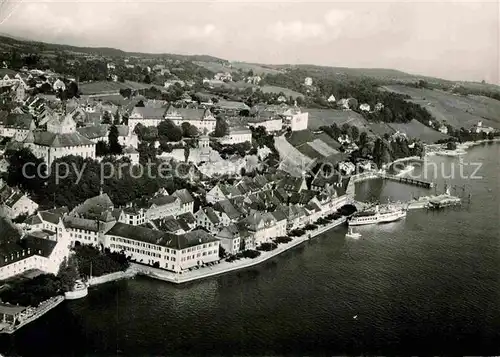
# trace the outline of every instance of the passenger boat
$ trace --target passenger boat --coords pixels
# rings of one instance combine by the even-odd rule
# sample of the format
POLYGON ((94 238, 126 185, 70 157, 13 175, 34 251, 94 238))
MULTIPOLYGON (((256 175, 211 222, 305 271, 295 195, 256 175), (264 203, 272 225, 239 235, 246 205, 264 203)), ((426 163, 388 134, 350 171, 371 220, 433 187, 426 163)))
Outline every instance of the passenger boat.
POLYGON ((387 223, 396 221, 406 217, 406 209, 399 205, 388 204, 384 206, 380 207, 376 205, 374 210, 361 212, 354 214, 348 222, 349 226, 363 225, 383 223, 387 223))

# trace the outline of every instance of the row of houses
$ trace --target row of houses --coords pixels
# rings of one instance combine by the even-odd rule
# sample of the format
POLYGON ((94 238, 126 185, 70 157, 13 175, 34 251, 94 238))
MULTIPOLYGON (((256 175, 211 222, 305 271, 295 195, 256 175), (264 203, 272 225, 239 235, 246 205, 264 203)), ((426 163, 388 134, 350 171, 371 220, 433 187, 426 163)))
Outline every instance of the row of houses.
POLYGON ((33 268, 48 272, 55 272, 58 265, 69 252, 69 248, 76 244, 88 244, 118 252, 123 252, 135 261, 179 273, 187 269, 219 260, 219 249, 221 245, 228 254, 235 254, 244 249, 254 249, 263 244, 333 213, 349 201, 342 184, 331 180, 322 181, 316 176, 309 190, 304 178, 283 177, 270 175, 258 175, 253 178, 245 177, 233 185, 218 184, 206 194, 212 205, 201 208, 194 214, 194 200, 190 192, 184 189, 170 194, 163 189, 150 199, 121 208, 115 208, 108 195, 103 194, 87 200, 70 211, 64 207, 38 212, 30 216, 21 224, 22 230, 16 242, 5 242, 0 245, 0 257, 4 256, 3 264, 0 268, 0 278, 4 279, 33 268), (37 251, 34 246, 44 247, 37 251))

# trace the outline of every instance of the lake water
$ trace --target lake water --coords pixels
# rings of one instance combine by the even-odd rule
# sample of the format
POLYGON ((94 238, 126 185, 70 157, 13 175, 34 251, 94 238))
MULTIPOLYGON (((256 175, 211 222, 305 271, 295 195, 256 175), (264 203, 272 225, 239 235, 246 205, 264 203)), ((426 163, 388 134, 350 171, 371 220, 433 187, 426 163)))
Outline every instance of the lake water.
MULTIPOLYGON (((500 173, 500 144, 472 148, 464 161, 482 163, 481 179, 448 178, 447 183, 466 189, 465 195, 471 194, 471 203, 437 212, 421 210, 410 211, 405 219, 397 223, 359 228, 363 238, 351 240, 345 238, 346 228, 341 226, 258 267, 180 286, 143 278, 117 282, 93 288, 86 299, 64 303, 34 323, 22 328, 14 336, 0 336, 0 352, 21 356, 70 355, 89 355, 256 354, 407 354, 498 354, 500 350, 500 173)), ((375 180, 359 184, 358 199, 370 199, 374 194, 382 200, 407 200, 411 196, 435 191, 375 180)), ((449 166, 458 159, 435 157, 434 161, 449 166)), ((442 190, 444 179, 438 179, 438 190, 442 190)), ((473 167, 465 166, 465 174, 473 172, 473 167)))

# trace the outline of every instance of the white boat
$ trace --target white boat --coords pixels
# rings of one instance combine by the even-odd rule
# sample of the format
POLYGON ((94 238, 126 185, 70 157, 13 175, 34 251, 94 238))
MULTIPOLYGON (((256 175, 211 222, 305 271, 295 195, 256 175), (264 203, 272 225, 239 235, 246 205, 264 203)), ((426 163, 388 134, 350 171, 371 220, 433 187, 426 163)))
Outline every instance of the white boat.
POLYGON ((436 152, 437 155, 442 156, 455 157, 465 155, 467 152, 463 150, 458 150, 443 150, 436 152))
POLYGON ((356 239, 361 237, 361 234, 357 232, 353 232, 355 231, 350 226, 348 233, 346 234, 346 238, 352 238, 356 239))
POLYGON ((352 216, 348 223, 351 226, 363 225, 383 223, 387 223, 396 221, 406 217, 406 209, 399 205, 392 205, 391 204, 380 207, 377 205, 374 210, 370 211, 359 212, 352 216))
POLYGON ((77 280, 74 285, 74 287, 72 291, 65 292, 65 299, 68 300, 74 300, 82 298, 87 296, 88 294, 88 285, 81 280, 77 280))

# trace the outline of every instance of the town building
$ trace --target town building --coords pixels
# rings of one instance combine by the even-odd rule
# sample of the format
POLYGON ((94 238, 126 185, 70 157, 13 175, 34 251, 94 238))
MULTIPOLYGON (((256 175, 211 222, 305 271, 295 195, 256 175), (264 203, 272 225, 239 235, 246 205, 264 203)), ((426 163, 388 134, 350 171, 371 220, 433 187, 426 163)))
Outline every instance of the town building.
POLYGON ((363 104, 359 105, 359 110, 367 112, 369 112, 371 108, 370 109, 370 105, 366 103, 361 103, 363 104))
POLYGON ((143 107, 134 107, 129 117, 128 122, 129 132, 133 132, 135 128, 138 124, 148 127, 152 126, 157 127, 165 118, 165 113, 166 109, 162 108, 150 107, 147 106, 143 107))
POLYGON ((17 189, 13 189, 8 186, 4 184, 0 189, 1 200, 0 207, 0 211, 2 215, 11 219, 17 218, 19 216, 24 215, 28 216, 33 214, 38 208, 38 204, 29 198, 27 194, 24 193, 17 189))
POLYGON ((273 133, 281 131, 283 127, 283 119, 277 116, 273 116, 263 117, 258 116, 256 117, 248 119, 248 126, 255 128, 262 127, 269 133, 273 133))
POLYGON ((69 249, 70 245, 66 235, 58 233, 47 229, 41 230, 35 230, 28 232, 22 232, 15 227, 10 220, 4 218, 0 218, 0 280, 4 280, 23 273, 29 270, 39 270, 45 273, 57 274, 61 263, 69 254, 69 249))
POLYGON ((212 233, 217 232, 220 224, 221 223, 217 215, 214 211, 212 207, 205 207, 199 209, 194 215, 197 225, 204 228, 208 231, 212 233))
POLYGON ((313 84, 313 79, 310 77, 306 77, 304 80, 304 85, 308 86, 312 86, 313 84))
POLYGON ((39 158, 44 160, 49 166, 58 158, 70 155, 81 156, 79 157, 95 159, 95 143, 84 137, 76 131, 76 124, 70 115, 66 115, 62 120, 55 118, 47 123, 47 131, 42 131, 34 130, 29 132, 26 138, 23 142, 24 146, 30 148, 34 155, 39 158))
POLYGON ((239 127, 230 127, 227 135, 219 139, 219 142, 224 145, 232 145, 247 142, 251 143, 252 141, 252 133, 249 128, 239 127))
POLYGON ((219 72, 214 75, 214 80, 229 82, 233 81, 231 73, 227 72, 219 72))
POLYGON ((491 127, 484 127, 482 121, 478 121, 478 123, 472 127, 471 132, 478 133, 484 133, 488 134, 494 132, 495 130, 495 129, 491 127))
POLYGON ((240 252, 241 240, 240 230, 236 224, 231 224, 230 226, 224 227, 216 234, 216 238, 220 240, 221 247, 225 250, 226 254, 230 255, 234 255, 240 252))
POLYGON ((179 108, 175 108, 171 104, 165 113, 165 119, 171 119, 175 125, 180 126, 185 122, 186 122, 196 127, 200 133, 204 134, 208 134, 215 130, 216 120, 209 109, 201 110, 203 109, 179 108))
POLYGON ((16 114, 4 112, 0 111, 0 136, 5 137, 12 138, 16 141, 20 142, 25 140, 27 136, 30 131, 35 130, 36 126, 35 121, 32 115, 23 113, 24 114, 16 114))
POLYGON ((179 235, 164 232, 147 228, 120 223, 116 223, 112 228, 105 233, 104 240, 104 247, 116 252, 123 252, 134 261, 171 271, 181 273, 190 268, 219 261, 219 249, 220 241, 210 234, 202 230, 196 230, 179 235))
POLYGON ((158 195, 158 196, 151 198, 148 202, 145 216, 147 220, 153 220, 163 218, 169 216, 176 216, 184 212, 181 211, 181 201, 178 197, 171 195, 158 195))

